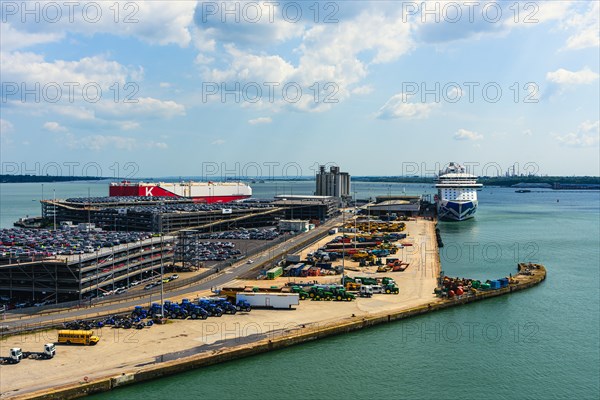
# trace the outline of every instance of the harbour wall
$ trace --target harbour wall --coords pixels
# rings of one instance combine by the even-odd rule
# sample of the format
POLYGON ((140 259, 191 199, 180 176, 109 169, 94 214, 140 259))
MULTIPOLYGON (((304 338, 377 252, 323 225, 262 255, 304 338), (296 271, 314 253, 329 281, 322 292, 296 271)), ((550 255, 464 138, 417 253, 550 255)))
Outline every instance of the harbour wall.
MULTIPOLYGON (((505 295, 533 287, 545 280, 546 276, 546 268, 537 264, 531 275, 516 275, 517 282, 500 289, 485 291, 479 291, 473 295, 456 297, 451 299, 433 301, 427 304, 398 311, 377 313, 367 316, 353 317, 346 320, 314 328, 308 327, 298 332, 271 338, 236 347, 226 348, 149 366, 116 376, 108 376, 87 382, 81 382, 16 396, 15 399, 38 399, 42 400, 59 399, 73 399, 96 393, 104 392, 127 385, 142 382, 224 362, 234 360, 332 336, 351 332, 366 328, 433 312, 482 300, 505 295)), ((525 265, 519 264, 519 271, 525 265)))

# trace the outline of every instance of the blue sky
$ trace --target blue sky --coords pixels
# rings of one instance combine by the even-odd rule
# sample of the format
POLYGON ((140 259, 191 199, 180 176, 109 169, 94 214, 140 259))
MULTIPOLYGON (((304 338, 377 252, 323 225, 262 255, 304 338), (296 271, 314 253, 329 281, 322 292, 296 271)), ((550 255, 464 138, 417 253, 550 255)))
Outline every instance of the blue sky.
POLYGON ((174 2, 77 2, 71 10, 62 2, 1 1, 1 152, 3 173, 77 174, 99 170, 103 176, 210 176, 239 174, 312 175, 316 164, 334 163, 354 175, 424 174, 451 160, 471 164, 476 174, 491 166, 503 173, 515 163, 519 172, 566 175, 599 175, 599 3, 583 1, 491 2, 388 2, 384 1, 174 2))

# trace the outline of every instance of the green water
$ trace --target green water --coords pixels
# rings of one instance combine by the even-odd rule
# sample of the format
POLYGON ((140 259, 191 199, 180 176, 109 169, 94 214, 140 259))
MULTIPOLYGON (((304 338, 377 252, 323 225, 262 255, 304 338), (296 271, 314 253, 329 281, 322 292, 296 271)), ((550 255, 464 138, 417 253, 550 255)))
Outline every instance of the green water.
MULTIPOLYGON (((481 278, 498 278, 515 271, 517 261, 537 261, 547 266, 549 278, 541 285, 523 292, 328 339, 177 375, 120 389, 93 397, 99 399, 162 399, 166 398, 277 399, 323 398, 452 399, 460 397, 494 399, 551 399, 555 398, 596 399, 600 397, 599 381, 600 279, 600 192, 549 192, 517 194, 514 189, 486 188, 480 194, 480 206, 476 219, 460 223, 441 223, 440 227, 445 246, 442 250, 442 266, 447 275, 481 278)), ((386 195, 387 185, 356 186, 356 190, 386 195)), ((407 193, 424 192, 426 188, 406 186, 407 193)))
POLYGON ((262 399, 303 398, 365 398, 448 399, 461 397, 495 399, 550 399, 554 398, 595 399, 599 397, 599 344, 600 196, 598 192, 556 192, 517 194, 511 189, 487 188, 480 192, 480 208, 475 220, 462 223, 440 223, 445 246, 442 255, 442 267, 449 275, 495 278, 514 272, 516 261, 539 261, 548 267, 548 279, 540 286, 512 295, 303 345, 276 352, 227 363, 121 389, 95 397, 99 399, 230 398, 262 399), (457 257, 457 248, 464 251, 457 257))

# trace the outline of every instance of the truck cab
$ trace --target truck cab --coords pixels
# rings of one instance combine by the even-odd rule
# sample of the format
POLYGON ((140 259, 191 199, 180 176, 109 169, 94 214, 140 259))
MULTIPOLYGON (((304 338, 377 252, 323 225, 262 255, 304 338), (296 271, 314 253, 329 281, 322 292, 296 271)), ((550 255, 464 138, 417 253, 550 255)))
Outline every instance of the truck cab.
POLYGON ((44 353, 46 357, 50 359, 54 357, 56 352, 55 344, 53 343, 48 343, 44 345, 44 353))
POLYGON ((15 364, 19 363, 22 359, 23 358, 23 354, 21 348, 11 348, 9 354, 10 362, 15 364))
POLYGON ((373 288, 371 285, 361 285, 359 291, 359 295, 362 297, 372 297, 373 293, 374 293, 373 288))

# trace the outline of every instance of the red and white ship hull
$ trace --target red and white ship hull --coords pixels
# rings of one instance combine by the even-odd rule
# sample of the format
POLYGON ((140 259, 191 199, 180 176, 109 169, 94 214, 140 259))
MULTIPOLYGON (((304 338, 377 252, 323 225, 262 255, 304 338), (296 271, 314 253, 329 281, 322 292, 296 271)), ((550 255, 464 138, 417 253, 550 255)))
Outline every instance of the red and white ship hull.
POLYGON ((118 183, 111 183, 109 187, 109 196, 131 196, 154 197, 175 197, 179 198, 190 199, 196 202, 211 203, 223 203, 248 198, 252 196, 252 189, 246 184, 239 182, 183 182, 171 183, 159 182, 155 183, 122 181, 118 183))

